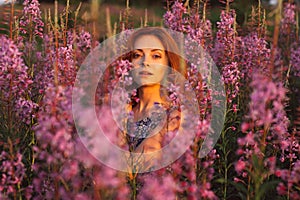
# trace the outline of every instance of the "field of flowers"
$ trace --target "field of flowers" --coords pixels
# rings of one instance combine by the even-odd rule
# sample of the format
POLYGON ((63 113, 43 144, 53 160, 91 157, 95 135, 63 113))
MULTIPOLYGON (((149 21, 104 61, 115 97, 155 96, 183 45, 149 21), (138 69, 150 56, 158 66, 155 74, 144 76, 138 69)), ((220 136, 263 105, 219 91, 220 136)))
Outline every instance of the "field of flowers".
MULTIPOLYGON (((188 1, 168 0, 163 22, 165 27, 186 34, 192 38, 210 54, 217 66, 225 85, 226 101, 225 121, 219 138, 214 148, 206 156, 199 158, 200 149, 210 124, 211 114, 211 96, 203 91, 208 90, 206 83, 200 77, 200 73, 192 64, 188 71, 188 79, 195 87, 199 94, 200 116, 193 144, 187 150, 178 160, 166 167, 149 173, 121 172, 106 166, 90 155, 77 133, 72 114, 72 94, 77 72, 85 58, 100 43, 93 31, 93 22, 88 26, 78 19, 80 5, 74 9, 67 2, 63 11, 58 12, 56 1, 53 7, 54 13, 40 10, 39 0, 24 0, 22 12, 18 12, 14 3, 1 7, 0 38, 0 199, 70 199, 74 200, 95 199, 231 199, 300 199, 300 52, 299 29, 299 4, 291 0, 277 0, 277 6, 265 7, 259 3, 252 6, 252 11, 243 24, 237 23, 235 10, 231 8, 233 0, 222 1, 222 10, 215 28, 208 18, 209 11, 209 0, 188 1)), ((134 28, 131 19, 129 6, 121 12, 120 20, 109 34, 116 33, 134 28)), ((107 73, 104 81, 109 81, 121 75, 112 71, 107 73)), ((109 128, 112 140, 117 137, 115 128, 109 128)), ((143 17, 141 25, 147 26, 147 20, 143 17)), ((108 128, 111 121, 102 118, 108 128)), ((107 111, 101 110, 103 116, 107 111)))

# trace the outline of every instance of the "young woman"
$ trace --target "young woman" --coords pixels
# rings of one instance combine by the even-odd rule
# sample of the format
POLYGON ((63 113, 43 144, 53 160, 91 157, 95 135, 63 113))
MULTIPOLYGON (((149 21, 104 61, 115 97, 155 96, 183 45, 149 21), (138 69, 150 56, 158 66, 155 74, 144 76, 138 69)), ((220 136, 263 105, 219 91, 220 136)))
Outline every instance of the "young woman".
MULTIPOLYGON (((127 121, 127 129, 126 138, 131 152, 140 153, 149 153, 159 151, 163 146, 163 141, 167 134, 177 130, 180 126, 181 115, 180 108, 172 105, 170 101, 169 95, 166 89, 166 82, 173 82, 171 74, 176 74, 181 76, 182 81, 186 75, 186 65, 180 54, 179 49, 175 41, 165 29, 156 27, 147 27, 139 29, 132 34, 128 41, 128 46, 131 50, 128 58, 134 66, 131 72, 132 76, 137 88, 137 95, 139 102, 130 102, 129 110, 132 114, 132 118, 127 121)), ((147 157, 143 165, 151 165, 151 158, 147 157)))

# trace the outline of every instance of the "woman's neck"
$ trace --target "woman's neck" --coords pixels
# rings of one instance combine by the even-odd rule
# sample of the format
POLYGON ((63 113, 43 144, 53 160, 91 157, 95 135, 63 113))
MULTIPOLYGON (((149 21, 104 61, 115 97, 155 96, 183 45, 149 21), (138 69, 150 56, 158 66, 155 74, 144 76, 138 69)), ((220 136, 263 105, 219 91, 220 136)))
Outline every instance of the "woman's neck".
POLYGON ((136 107, 135 109, 135 113, 139 116, 147 113, 157 101, 157 103, 162 103, 163 101, 160 94, 160 85, 156 84, 158 85, 144 86, 142 86, 139 90, 138 95, 139 93, 139 102, 136 107))

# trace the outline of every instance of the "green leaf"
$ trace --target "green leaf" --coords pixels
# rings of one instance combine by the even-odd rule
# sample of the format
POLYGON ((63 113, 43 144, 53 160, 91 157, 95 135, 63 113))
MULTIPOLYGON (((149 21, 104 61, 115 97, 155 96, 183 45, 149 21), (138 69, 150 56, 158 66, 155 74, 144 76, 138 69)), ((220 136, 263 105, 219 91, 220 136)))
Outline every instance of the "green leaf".
POLYGON ((230 180, 230 184, 234 186, 237 190, 243 192, 244 194, 248 194, 246 193, 248 192, 246 187, 244 187, 246 186, 240 183, 238 183, 231 181, 230 180))
POLYGON ((256 194, 256 196, 258 199, 262 199, 262 198, 268 190, 275 188, 276 186, 280 181, 278 180, 273 180, 275 181, 270 181, 263 184, 261 186, 259 190, 258 194, 256 194))
POLYGON ((218 183, 225 183, 225 179, 223 178, 218 178, 220 179, 216 179, 215 182, 218 183))

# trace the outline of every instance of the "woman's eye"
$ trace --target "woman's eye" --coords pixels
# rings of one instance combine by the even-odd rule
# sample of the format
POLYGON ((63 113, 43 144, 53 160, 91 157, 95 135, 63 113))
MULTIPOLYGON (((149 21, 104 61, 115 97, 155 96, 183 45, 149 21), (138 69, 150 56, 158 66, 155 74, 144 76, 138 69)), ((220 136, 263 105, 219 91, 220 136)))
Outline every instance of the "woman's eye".
POLYGON ((136 59, 140 57, 142 55, 138 53, 134 53, 133 56, 134 59, 136 59))
POLYGON ((157 54, 154 54, 153 57, 154 59, 158 59, 161 58, 161 55, 157 54))

